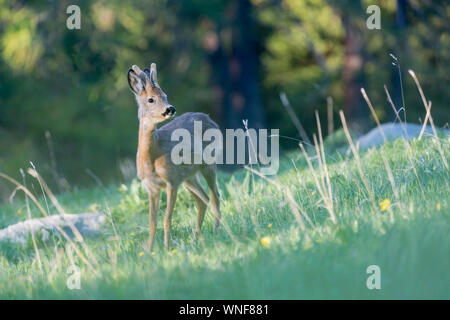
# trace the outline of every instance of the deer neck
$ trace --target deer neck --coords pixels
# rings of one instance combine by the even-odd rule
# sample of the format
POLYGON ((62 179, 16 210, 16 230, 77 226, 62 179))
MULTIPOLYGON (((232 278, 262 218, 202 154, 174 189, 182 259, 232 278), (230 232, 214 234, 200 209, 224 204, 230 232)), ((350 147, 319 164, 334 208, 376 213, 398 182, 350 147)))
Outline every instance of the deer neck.
POLYGON ((157 147, 156 139, 155 134, 156 124, 150 119, 145 118, 140 120, 139 125, 138 150, 137 163, 138 175, 141 179, 150 176, 153 172, 153 167, 152 154, 154 154, 157 147))

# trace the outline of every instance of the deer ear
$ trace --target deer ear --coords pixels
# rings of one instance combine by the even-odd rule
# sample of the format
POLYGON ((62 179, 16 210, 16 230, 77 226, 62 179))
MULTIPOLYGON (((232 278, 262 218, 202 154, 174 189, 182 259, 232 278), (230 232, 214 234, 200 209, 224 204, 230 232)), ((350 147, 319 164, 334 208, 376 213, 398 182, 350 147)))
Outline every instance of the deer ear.
POLYGON ((128 82, 131 89, 135 94, 140 95, 145 88, 145 83, 139 73, 139 75, 138 75, 135 70, 136 70, 137 66, 133 66, 128 72, 128 82))
POLYGON ((150 77, 149 75, 150 81, 153 87, 156 86, 160 87, 159 86, 157 79, 157 70, 156 65, 155 63, 151 63, 150 72, 150 77))

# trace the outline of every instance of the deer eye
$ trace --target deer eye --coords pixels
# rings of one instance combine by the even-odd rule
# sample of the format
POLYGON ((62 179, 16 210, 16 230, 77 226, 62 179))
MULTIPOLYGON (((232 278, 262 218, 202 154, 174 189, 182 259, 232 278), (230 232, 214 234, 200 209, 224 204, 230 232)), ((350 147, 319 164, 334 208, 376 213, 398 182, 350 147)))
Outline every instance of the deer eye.
POLYGON ((153 100, 155 99, 152 98, 148 99, 149 104, 150 103, 153 103, 155 101, 153 100))

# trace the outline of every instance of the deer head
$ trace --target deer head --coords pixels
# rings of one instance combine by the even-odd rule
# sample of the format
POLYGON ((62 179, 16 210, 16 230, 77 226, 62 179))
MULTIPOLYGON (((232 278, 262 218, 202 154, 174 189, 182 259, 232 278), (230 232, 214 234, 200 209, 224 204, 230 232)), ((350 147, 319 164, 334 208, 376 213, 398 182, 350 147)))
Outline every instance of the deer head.
POLYGON ((161 122, 174 116, 176 111, 174 107, 168 103, 167 96, 160 87, 157 81, 157 73, 156 64, 152 62, 150 69, 146 69, 143 71, 137 66, 134 64, 128 72, 128 83, 135 96, 139 109, 138 114, 139 120, 151 121, 153 123, 161 122))

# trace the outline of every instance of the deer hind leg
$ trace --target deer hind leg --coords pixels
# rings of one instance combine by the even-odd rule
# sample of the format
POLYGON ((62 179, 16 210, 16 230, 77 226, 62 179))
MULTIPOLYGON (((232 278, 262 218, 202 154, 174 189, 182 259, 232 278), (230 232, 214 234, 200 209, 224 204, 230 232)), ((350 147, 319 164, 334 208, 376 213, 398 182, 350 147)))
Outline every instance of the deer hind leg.
POLYGON ((201 233, 201 229, 209 199, 207 195, 199 183, 196 179, 196 177, 194 177, 184 182, 184 184, 187 189, 191 194, 195 200, 198 211, 197 221, 196 228, 196 233, 198 237, 201 233))
POLYGON ((164 243, 165 249, 169 249, 170 243, 170 232, 172 216, 175 203, 177 195, 178 186, 172 186, 168 184, 166 188, 167 194, 167 205, 164 220, 164 243))
POLYGON ((160 190, 159 189, 148 193, 149 201, 149 232, 150 230, 149 239, 149 248, 150 252, 151 252, 153 248, 156 231, 157 223, 157 218, 159 207, 160 190))
POLYGON ((218 229, 220 222, 221 217, 220 206, 220 197, 216 181, 216 172, 214 166, 210 166, 201 171, 210 189, 210 193, 212 202, 212 207, 214 215, 214 233, 216 233, 218 229))

